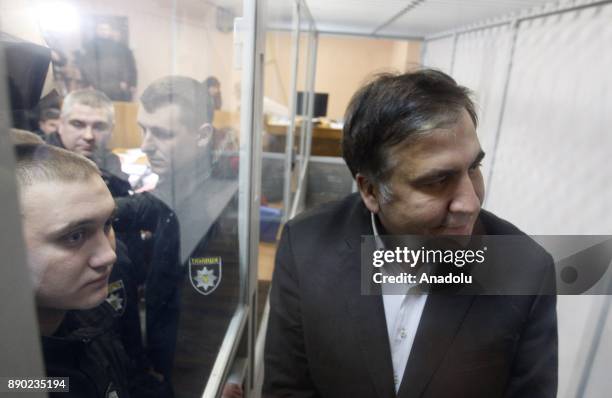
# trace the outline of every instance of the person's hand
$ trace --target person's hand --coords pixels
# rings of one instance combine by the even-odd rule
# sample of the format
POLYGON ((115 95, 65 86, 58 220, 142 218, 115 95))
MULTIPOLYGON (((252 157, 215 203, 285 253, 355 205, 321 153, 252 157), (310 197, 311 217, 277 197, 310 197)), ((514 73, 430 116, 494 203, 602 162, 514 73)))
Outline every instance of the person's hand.
POLYGON ((226 383, 223 389, 222 398, 242 398, 243 396, 243 391, 241 386, 235 383, 226 383))

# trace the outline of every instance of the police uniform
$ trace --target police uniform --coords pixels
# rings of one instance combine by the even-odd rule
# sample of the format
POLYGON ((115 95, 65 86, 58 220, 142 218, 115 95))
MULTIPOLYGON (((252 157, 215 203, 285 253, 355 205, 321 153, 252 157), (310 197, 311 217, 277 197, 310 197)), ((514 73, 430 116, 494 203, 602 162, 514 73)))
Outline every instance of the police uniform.
POLYGON ((157 372, 163 374, 166 380, 170 381, 177 337, 180 303, 179 287, 184 271, 179 259, 180 235, 178 222, 175 214, 159 199, 147 192, 116 199, 117 211, 113 225, 119 238, 127 243, 130 259, 138 258, 133 277, 139 285, 145 285, 146 331, 146 355, 152 366, 157 372), (143 240, 134 233, 142 230, 150 231, 152 235, 148 240, 143 240))
POLYGON ((201 395, 213 367, 227 330, 239 304, 240 292, 240 278, 238 233, 237 224, 237 201, 234 197, 197 245, 187 260, 181 291, 181 307, 173 382, 176 389, 194 396, 201 395))
POLYGON ((64 398, 76 397, 107 398, 120 398, 129 397, 128 388, 128 379, 127 358, 122 346, 113 334, 112 327, 113 322, 112 311, 108 306, 103 304, 94 310, 82 311, 68 311, 58 330, 51 336, 42 336, 42 345, 47 375, 51 377, 69 377, 69 392, 51 393, 51 396, 56 396, 64 398))

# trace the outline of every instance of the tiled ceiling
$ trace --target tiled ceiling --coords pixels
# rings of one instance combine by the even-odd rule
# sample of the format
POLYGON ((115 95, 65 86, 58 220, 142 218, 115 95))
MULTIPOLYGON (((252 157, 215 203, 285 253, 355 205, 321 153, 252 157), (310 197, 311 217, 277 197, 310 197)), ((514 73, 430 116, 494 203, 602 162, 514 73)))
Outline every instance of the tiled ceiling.
MULTIPOLYGON (((502 17, 551 2, 551 0, 391 0, 305 0, 307 7, 314 18, 318 31, 373 36, 408 37, 419 38, 494 18, 502 17)), ((268 0, 268 14, 271 27, 287 29, 291 27, 293 0, 268 0)))

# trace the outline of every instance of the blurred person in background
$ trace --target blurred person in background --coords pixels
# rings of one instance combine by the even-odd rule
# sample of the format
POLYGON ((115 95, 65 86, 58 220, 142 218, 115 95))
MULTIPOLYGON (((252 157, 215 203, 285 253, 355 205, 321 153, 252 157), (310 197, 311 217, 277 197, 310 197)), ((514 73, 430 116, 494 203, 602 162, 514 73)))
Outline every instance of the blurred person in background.
POLYGON ((137 85, 137 70, 135 60, 131 49, 121 41, 119 31, 108 22, 101 21, 97 24, 94 38, 84 44, 83 53, 77 56, 76 63, 80 71, 84 86, 103 91, 112 101, 131 101, 137 85))
POLYGON ((221 86, 220 82, 215 76, 210 76, 203 82, 206 87, 208 95, 208 119, 212 123, 214 119, 214 112, 220 110, 222 106, 221 86))
POLYGON ((46 143, 61 147, 80 154, 94 161, 101 170, 105 179, 109 184, 113 196, 125 196, 129 194, 130 187, 127 181, 128 176, 121 169, 120 159, 107 148, 107 144, 111 136, 115 121, 113 104, 105 94, 99 91, 91 89, 83 89, 71 92, 64 100, 62 105, 60 123, 58 131, 47 136, 46 143))
POLYGON ((60 110, 55 108, 47 108, 41 110, 39 114, 38 123, 38 128, 34 132, 42 138, 45 139, 47 136, 58 132, 59 127, 60 123, 60 110))

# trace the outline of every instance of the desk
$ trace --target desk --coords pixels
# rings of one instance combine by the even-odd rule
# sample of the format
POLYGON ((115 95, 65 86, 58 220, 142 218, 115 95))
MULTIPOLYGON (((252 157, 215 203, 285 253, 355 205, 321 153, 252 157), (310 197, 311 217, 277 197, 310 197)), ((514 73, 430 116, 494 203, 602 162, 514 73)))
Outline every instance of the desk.
MULTIPOLYGON (((342 156, 342 129, 335 128, 318 125, 313 125, 313 132, 311 156, 331 156, 338 157, 342 156)), ((283 124, 265 123, 265 130, 271 137, 267 150, 271 152, 285 152, 285 145, 288 126, 283 124)), ((301 122, 296 127, 294 143, 297 145, 300 139, 301 127, 301 122)))

